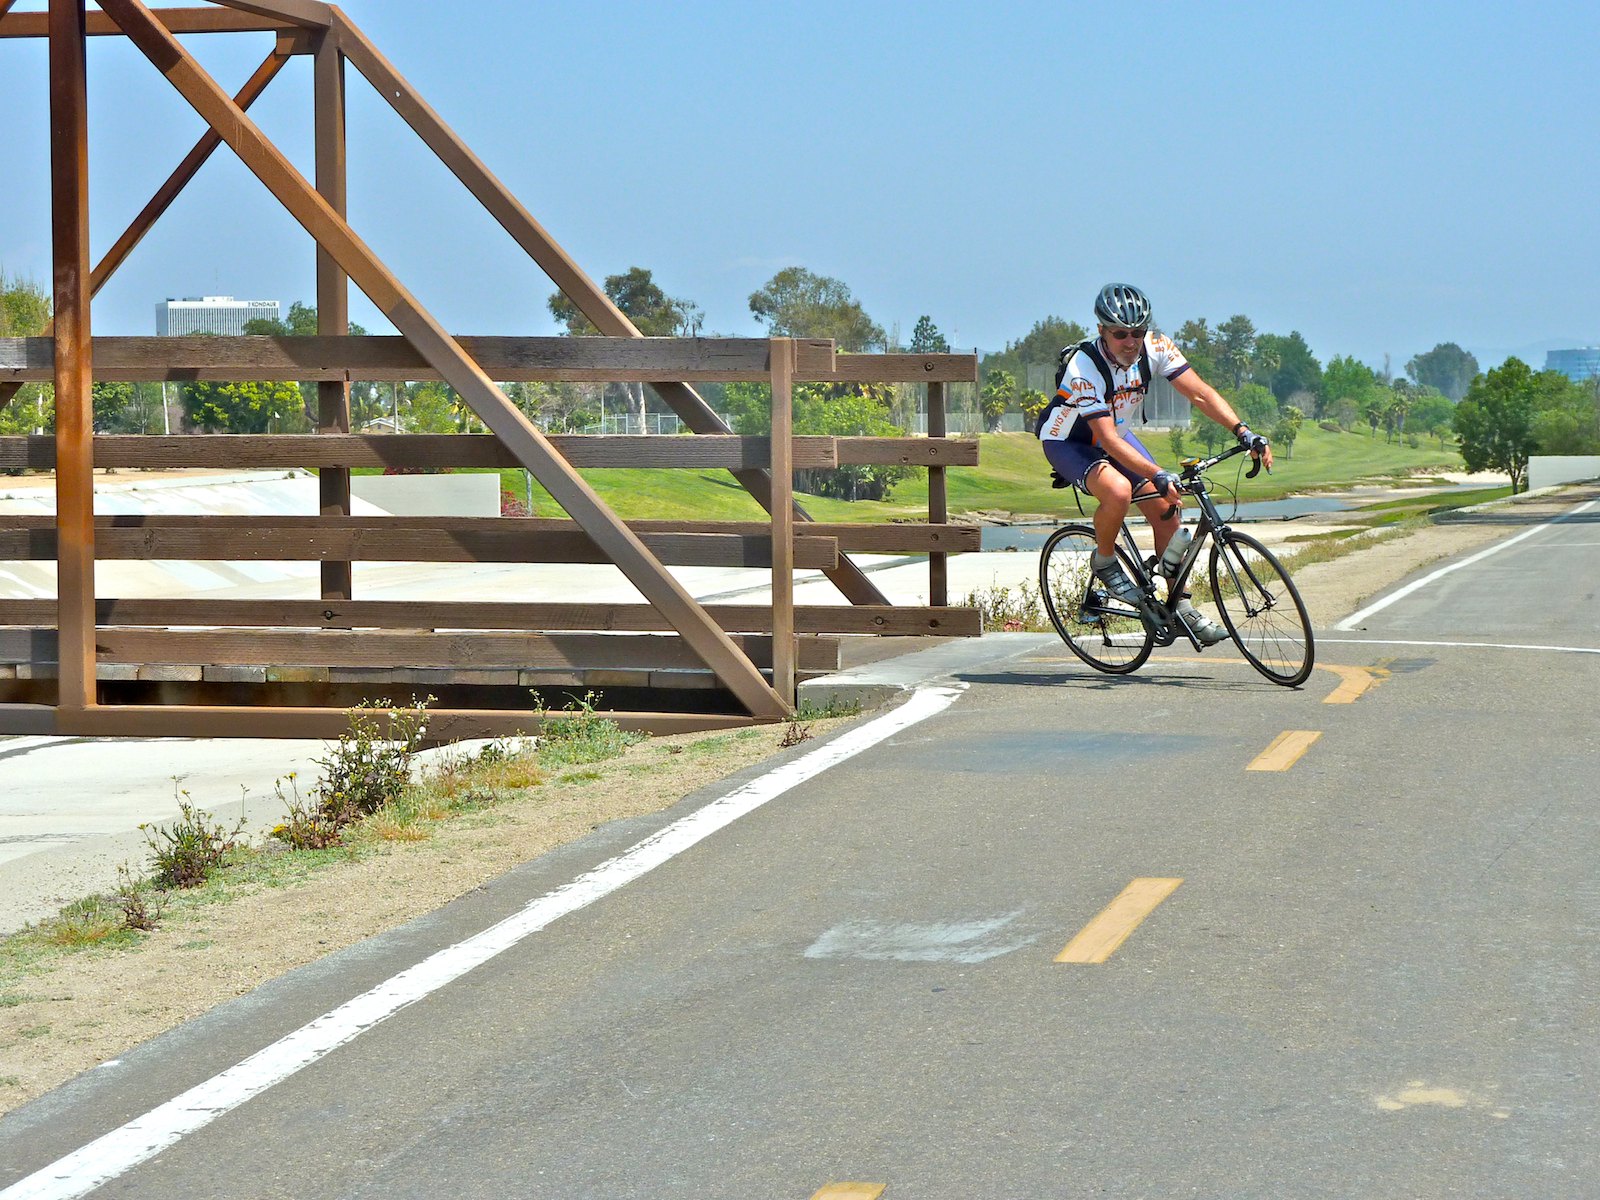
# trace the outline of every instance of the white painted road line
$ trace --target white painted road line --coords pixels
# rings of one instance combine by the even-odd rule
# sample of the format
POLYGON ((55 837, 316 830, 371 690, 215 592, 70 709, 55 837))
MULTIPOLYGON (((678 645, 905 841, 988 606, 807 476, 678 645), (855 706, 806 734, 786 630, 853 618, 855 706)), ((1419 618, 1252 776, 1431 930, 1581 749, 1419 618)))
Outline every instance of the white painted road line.
POLYGON ((1333 628, 1339 631, 1352 631, 1359 627, 1360 623, 1385 608, 1455 571, 1476 563, 1556 525, 1592 507, 1600 501, 1590 500, 1579 505, 1549 522, 1535 527, 1457 562, 1435 571, 1399 589, 1380 600, 1337 623, 1333 628))
POLYGON ((1332 638, 1320 637, 1317 644, 1343 644, 1420 646, 1450 648, 1473 648, 1507 650, 1556 652, 1586 654, 1600 654, 1600 647, 1581 647, 1534 644, 1516 644, 1421 640, 1346 638, 1332 638))
POLYGON ((949 707, 966 685, 920 688, 902 706, 851 731, 715 800, 576 879, 528 903, 516 913, 476 935, 440 951, 288 1035, 245 1060, 1 1191, 0 1200, 73 1200, 110 1181, 350 1041, 412 1003, 422 999, 556 921, 612 893, 803 782, 949 707))

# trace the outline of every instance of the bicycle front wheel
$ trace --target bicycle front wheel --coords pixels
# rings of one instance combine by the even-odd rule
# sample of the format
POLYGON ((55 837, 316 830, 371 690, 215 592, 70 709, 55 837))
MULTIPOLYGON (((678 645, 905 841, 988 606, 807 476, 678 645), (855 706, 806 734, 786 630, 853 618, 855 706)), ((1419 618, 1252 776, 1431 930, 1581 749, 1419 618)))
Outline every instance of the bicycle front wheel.
MULTIPOLYGON (((1134 607, 1111 596, 1093 574, 1092 558, 1096 548, 1096 532, 1088 525, 1069 525, 1055 531, 1046 541, 1040 559, 1040 591, 1046 609, 1058 633, 1077 657, 1097 670, 1112 674, 1130 673, 1142 665, 1151 653, 1153 638, 1134 607)), ((1130 579, 1140 579, 1139 571, 1120 546, 1116 550, 1130 579)))
POLYGON ((1289 575, 1272 553, 1253 537, 1230 530, 1219 535, 1212 548, 1209 565, 1212 596, 1231 636, 1252 666, 1272 682, 1291 688, 1307 680, 1314 664, 1314 644, 1309 615, 1289 575))

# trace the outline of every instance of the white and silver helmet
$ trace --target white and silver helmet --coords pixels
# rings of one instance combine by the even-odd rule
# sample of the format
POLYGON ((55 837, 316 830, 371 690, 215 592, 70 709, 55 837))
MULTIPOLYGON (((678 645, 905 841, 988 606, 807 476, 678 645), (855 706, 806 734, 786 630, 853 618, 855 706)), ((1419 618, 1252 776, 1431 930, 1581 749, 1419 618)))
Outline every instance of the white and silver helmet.
POLYGON ((1094 310, 1098 324, 1106 327, 1129 329, 1146 329, 1151 325, 1151 304, 1141 290, 1131 285, 1114 283, 1101 288, 1094 305, 1094 310))

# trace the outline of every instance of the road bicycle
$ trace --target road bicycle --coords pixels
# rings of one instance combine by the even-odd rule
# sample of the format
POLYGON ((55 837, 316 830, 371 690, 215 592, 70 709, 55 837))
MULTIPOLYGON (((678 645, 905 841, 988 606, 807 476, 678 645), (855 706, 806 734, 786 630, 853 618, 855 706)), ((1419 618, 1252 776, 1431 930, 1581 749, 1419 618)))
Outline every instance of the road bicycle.
MULTIPOLYGON (((1315 660, 1311 623, 1304 604, 1287 571, 1259 540, 1231 528, 1219 513, 1205 474, 1226 459, 1248 451, 1240 445, 1211 458, 1183 460, 1178 483, 1179 491, 1195 499, 1199 512, 1193 535, 1176 572, 1171 596, 1183 595, 1205 549, 1209 545, 1208 595, 1196 577, 1194 600, 1214 604, 1235 645, 1254 668, 1273 683, 1296 688, 1308 678, 1315 660)), ((1112 674, 1128 674, 1145 664, 1155 646, 1168 646, 1183 638, 1198 652, 1207 648, 1160 596, 1156 556, 1143 557, 1124 521, 1115 554, 1142 594, 1136 605, 1113 597, 1091 569, 1097 538, 1092 524, 1069 524, 1052 532, 1040 555, 1040 588, 1043 602, 1056 630, 1078 658, 1097 670, 1112 674)), ((1257 459, 1247 476, 1256 477, 1262 464, 1257 459)))

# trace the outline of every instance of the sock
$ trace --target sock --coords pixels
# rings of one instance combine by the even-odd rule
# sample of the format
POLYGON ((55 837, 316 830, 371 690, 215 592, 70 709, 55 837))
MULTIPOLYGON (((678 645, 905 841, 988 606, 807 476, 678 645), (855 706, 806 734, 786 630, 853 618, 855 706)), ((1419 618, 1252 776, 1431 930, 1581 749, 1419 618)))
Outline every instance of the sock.
POLYGON ((1096 550, 1092 557, 1092 567, 1097 570, 1108 566, 1116 561, 1115 555, 1103 555, 1096 550))

